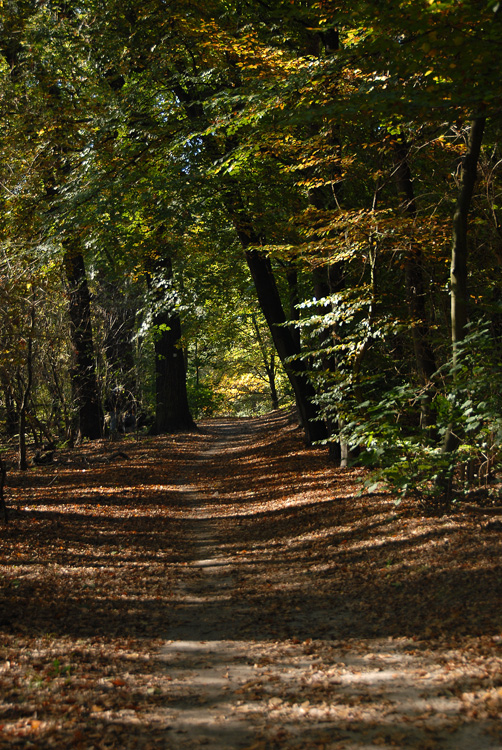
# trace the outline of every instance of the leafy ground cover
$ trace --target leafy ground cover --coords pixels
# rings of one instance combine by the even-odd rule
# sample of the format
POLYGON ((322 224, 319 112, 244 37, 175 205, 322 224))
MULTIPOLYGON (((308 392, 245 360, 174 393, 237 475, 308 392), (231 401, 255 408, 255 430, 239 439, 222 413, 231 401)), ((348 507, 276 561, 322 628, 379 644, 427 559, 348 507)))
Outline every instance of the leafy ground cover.
POLYGON ((396 506, 388 493, 359 495, 361 469, 336 470, 321 450, 304 449, 301 435, 284 414, 275 413, 259 420, 207 420, 199 433, 91 443, 77 450, 57 453, 55 463, 9 474, 7 498, 12 513, 9 525, 1 528, 1 587, 0 748, 191 748, 306 749, 418 748, 501 748, 502 679, 501 530, 479 514, 456 512, 440 518, 423 516, 413 505, 396 506))

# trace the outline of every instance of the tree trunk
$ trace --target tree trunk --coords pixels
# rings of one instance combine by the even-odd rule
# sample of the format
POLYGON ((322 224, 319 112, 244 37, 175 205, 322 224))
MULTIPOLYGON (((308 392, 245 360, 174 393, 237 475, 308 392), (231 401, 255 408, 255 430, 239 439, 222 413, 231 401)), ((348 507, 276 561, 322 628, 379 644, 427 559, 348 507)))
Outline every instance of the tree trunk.
POLYGON ((35 304, 33 301, 30 311, 30 326, 27 338, 26 361, 26 381, 22 383, 21 373, 19 373, 20 384, 22 393, 19 408, 19 417, 18 454, 18 470, 25 471, 28 467, 26 445, 26 422, 28 403, 30 398, 33 380, 33 341, 35 322, 35 304))
POLYGON ((468 215, 477 175, 477 169, 486 119, 485 117, 478 117, 471 124, 467 154, 464 159, 462 170, 462 186, 457 201, 453 219, 453 235, 450 278, 451 282, 451 328, 453 361, 454 367, 458 362, 458 344, 465 338, 465 329, 468 318, 467 261, 468 253, 468 215))
POLYGON ((304 361, 299 359, 300 351, 297 337, 288 325, 287 321, 269 257, 258 249, 261 241, 254 231, 251 220, 244 208, 238 186, 229 179, 224 193, 223 200, 245 253, 246 260, 253 280, 259 304, 270 330, 275 347, 294 392, 297 408, 307 444, 327 438, 326 425, 320 416, 318 406, 314 403, 316 392, 308 377, 307 367, 304 361))
POLYGON ((70 327, 74 356, 74 361, 71 372, 73 399, 77 412, 77 436, 79 440, 86 438, 93 440, 100 437, 102 433, 103 417, 99 396, 94 355, 90 296, 86 276, 83 255, 76 249, 68 245, 64 250, 63 262, 68 286, 70 327))
MULTIPOLYGON (((179 315, 175 309, 162 309, 165 304, 165 300, 162 293, 154 291, 155 302, 159 304, 160 309, 153 317, 155 341, 156 406, 155 423, 152 433, 159 434, 185 430, 193 430, 196 426, 190 412, 187 395, 185 362, 181 345, 181 323, 179 315)), ((162 275, 162 279, 171 282, 173 277, 172 268, 172 262, 170 256, 166 256, 156 263, 155 274, 162 275)), ((152 279, 150 275, 150 289, 152 286, 152 279)))
POLYGON ((255 248, 250 248, 251 242, 246 242, 246 237, 240 232, 241 241, 245 250, 245 255, 254 283, 261 309, 268 324, 276 350, 283 365, 294 392, 301 423, 304 429, 307 444, 327 438, 326 426, 319 416, 319 411, 314 401, 316 394, 315 390, 309 380, 305 362, 299 359, 289 360, 301 354, 296 341, 288 325, 269 258, 264 254, 255 248))
POLYGON ((267 374, 269 379, 269 383, 271 400, 272 409, 276 411, 279 407, 279 397, 276 384, 276 375, 275 358, 275 354, 273 350, 270 355, 270 359, 267 368, 267 374))
MULTIPOLYGON (((459 347, 465 336, 468 317, 468 273, 467 269, 468 247, 468 216, 477 175, 477 168, 486 120, 486 117, 479 117, 471 122, 467 152, 462 165, 461 180, 462 184, 454 212, 450 279, 451 283, 450 299, 451 303, 451 327, 453 379, 460 360, 459 347)), ((459 444, 459 438, 455 431, 455 424, 449 423, 443 445, 443 453, 450 453, 456 450, 459 444)), ((442 490, 444 507, 448 507, 451 500, 451 491, 452 477, 443 475, 438 478, 438 485, 442 490)))

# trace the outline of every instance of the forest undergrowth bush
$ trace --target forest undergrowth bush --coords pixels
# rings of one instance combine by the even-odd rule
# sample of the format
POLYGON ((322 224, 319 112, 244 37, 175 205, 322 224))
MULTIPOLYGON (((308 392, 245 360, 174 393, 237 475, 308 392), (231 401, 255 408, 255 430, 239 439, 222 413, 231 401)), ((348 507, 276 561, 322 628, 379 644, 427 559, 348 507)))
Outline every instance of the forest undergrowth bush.
POLYGON ((363 381, 365 401, 356 398, 361 389, 361 380, 357 385, 357 391, 350 377, 337 383, 336 391, 328 389, 320 400, 326 417, 332 421, 334 411, 341 426, 340 437, 349 447, 361 449, 357 461, 372 469, 364 487, 370 491, 385 485, 395 493, 399 504, 404 497, 411 496, 427 511, 443 513, 460 501, 472 497, 487 503, 498 503, 502 491, 495 481, 502 448, 502 415, 500 407, 500 390, 502 383, 502 365, 498 343, 489 324, 485 321, 469 327, 469 333, 458 348, 456 362, 448 360, 436 374, 430 387, 419 387, 413 382, 386 384, 385 374, 369 376, 363 381), (447 432, 453 433, 453 449, 444 449, 447 432))
POLYGON ((187 383, 187 391, 188 401, 192 415, 196 420, 205 417, 212 417, 217 413, 223 401, 223 396, 215 391, 211 384, 199 383, 191 382, 190 379, 187 383))

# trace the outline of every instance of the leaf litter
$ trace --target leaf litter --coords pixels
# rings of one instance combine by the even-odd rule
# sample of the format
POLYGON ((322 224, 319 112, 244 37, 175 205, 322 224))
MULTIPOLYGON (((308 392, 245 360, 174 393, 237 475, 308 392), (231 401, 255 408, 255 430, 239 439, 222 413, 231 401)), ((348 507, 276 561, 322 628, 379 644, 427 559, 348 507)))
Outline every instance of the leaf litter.
POLYGON ((502 693, 501 534, 472 515, 458 512, 438 518, 424 516, 413 504, 396 507, 389 493, 358 494, 363 470, 333 468, 322 449, 305 449, 300 433, 285 414, 276 412, 262 419, 205 421, 199 433, 121 440, 119 455, 115 444, 100 440, 58 455, 56 463, 9 475, 10 525, 1 528, 0 588, 0 748, 132 748, 241 748, 249 750, 332 750, 374 748, 502 749, 502 693))

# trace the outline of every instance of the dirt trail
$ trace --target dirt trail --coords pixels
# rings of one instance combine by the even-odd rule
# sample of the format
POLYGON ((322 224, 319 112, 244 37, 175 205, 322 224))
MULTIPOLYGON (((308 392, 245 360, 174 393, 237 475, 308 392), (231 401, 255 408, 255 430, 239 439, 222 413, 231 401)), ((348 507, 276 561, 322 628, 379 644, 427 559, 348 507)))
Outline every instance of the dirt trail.
POLYGON ((60 454, 53 464, 9 475, 8 499, 13 521, 0 529, 0 750, 193 750, 368 750, 373 747, 427 750, 502 750, 502 534, 479 518, 458 513, 439 518, 423 515, 411 501, 396 508, 392 497, 386 493, 359 494, 362 469, 337 469, 328 462, 325 450, 305 449, 300 432, 284 413, 275 413, 256 420, 207 420, 199 433, 122 440, 121 445, 100 440, 60 454))
POLYGON ((211 424, 213 439, 196 464, 198 480, 185 488, 190 557, 178 586, 179 614, 169 625, 169 640, 161 651, 171 689, 168 736, 174 749, 204 747, 220 750, 289 748, 362 749, 371 748, 443 748, 447 750, 482 750, 502 747, 498 739, 489 736, 490 722, 468 720, 464 701, 454 689, 455 679, 466 671, 456 671, 443 651, 422 650, 412 637, 365 637, 359 614, 338 596, 314 597, 317 582, 324 591, 325 577, 311 556, 315 535, 297 545, 293 536, 271 544, 258 535, 250 544, 249 533, 239 538, 240 517, 252 524, 254 514, 260 515, 267 500, 267 467, 264 461, 259 491, 248 490, 245 499, 236 502, 235 465, 245 466, 251 456, 258 436, 284 425, 257 420, 211 424), (294 564, 282 553, 286 546, 296 546, 294 564), (282 591, 292 594, 278 605, 274 600, 282 591))
MULTIPOLYGON (((238 693, 255 675, 248 642, 239 637, 240 616, 232 601, 235 587, 235 562, 232 557, 222 555, 218 544, 219 520, 207 510, 220 496, 209 486, 205 492, 197 485, 185 488, 186 512, 190 519, 189 536, 188 540, 193 558, 188 563, 185 575, 178 585, 178 593, 185 606, 182 618, 174 618, 169 630, 170 639, 162 651, 171 683, 173 710, 168 732, 173 736, 173 746, 192 748, 202 746, 227 750, 248 747, 253 743, 254 728, 235 711, 238 693), (189 616, 191 607, 203 615, 189 616)), ((257 430, 243 424, 213 425, 214 441, 202 454, 196 466, 199 474, 204 474, 204 468, 232 452, 245 450, 248 442, 252 440, 257 430)))

